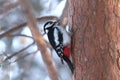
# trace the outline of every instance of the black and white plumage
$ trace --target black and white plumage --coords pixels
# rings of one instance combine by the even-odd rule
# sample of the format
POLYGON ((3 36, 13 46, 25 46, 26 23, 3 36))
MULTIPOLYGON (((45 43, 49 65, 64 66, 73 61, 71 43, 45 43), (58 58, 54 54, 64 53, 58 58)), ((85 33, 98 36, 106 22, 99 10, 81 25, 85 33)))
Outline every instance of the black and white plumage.
POLYGON ((47 33, 48 39, 51 45, 56 52, 59 57, 60 57, 62 62, 63 62, 63 60, 67 63, 73 74, 73 65, 69 58, 68 57, 64 55, 63 49, 64 45, 68 44, 70 41, 70 36, 69 38, 66 31, 65 33, 65 30, 59 26, 55 24, 59 23, 57 21, 53 22, 54 21, 50 21, 46 22, 44 26, 44 31, 46 35, 47 33))

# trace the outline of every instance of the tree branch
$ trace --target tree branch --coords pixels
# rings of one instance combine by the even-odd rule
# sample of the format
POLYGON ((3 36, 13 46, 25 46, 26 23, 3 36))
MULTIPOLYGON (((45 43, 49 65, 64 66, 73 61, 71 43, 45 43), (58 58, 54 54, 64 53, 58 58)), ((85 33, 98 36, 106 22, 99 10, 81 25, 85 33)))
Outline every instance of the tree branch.
POLYGON ((41 52, 42 57, 44 62, 45 63, 48 70, 49 75, 51 79, 52 80, 59 80, 58 77, 58 75, 54 65, 52 61, 51 55, 49 53, 47 49, 47 46, 40 32, 39 33, 39 29, 37 27, 36 22, 37 22, 34 16, 32 10, 31 12, 32 8, 30 8, 29 3, 29 1, 27 0, 21 0, 21 2, 20 0, 21 4, 24 8, 25 14, 27 18, 28 24, 31 31, 34 39, 37 43, 38 48, 41 52))
POLYGON ((27 49, 33 45, 34 44, 36 43, 34 42, 31 43, 31 44, 17 52, 14 53, 6 58, 4 61, 8 61, 7 60, 12 58, 13 56, 17 55, 23 51, 27 49))
MULTIPOLYGON (((7 36, 12 33, 26 26, 28 24, 26 22, 21 24, 20 25, 13 28, 1 34, 0 35, 0 39, 7 36)), ((40 18, 37 18, 37 21, 40 22, 48 20, 58 20, 58 18, 54 16, 44 16, 40 18)))

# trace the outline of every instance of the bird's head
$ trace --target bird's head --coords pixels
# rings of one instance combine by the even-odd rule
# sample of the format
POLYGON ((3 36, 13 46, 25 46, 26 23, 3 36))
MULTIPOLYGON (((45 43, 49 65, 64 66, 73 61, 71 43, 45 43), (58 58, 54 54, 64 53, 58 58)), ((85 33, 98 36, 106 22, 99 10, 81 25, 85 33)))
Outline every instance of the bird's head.
POLYGON ((56 26, 56 24, 60 21, 56 20, 58 21, 49 21, 44 24, 44 34, 46 34, 49 30, 55 26, 56 26))

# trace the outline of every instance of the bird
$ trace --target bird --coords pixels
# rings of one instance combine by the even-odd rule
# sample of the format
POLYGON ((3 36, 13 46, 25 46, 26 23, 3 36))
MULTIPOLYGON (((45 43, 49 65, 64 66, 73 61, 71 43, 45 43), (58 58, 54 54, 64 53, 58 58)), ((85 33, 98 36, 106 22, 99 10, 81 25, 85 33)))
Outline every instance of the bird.
POLYGON ((59 20, 55 21, 47 21, 44 25, 44 34, 47 34, 48 39, 50 44, 57 54, 61 60, 62 64, 64 60, 68 65, 72 73, 73 73, 74 67, 73 69, 73 64, 69 57, 70 53, 70 52, 69 48, 66 47, 67 43, 70 43, 70 38, 66 31, 66 30, 63 29, 61 25, 60 27, 59 24, 58 26, 59 20))

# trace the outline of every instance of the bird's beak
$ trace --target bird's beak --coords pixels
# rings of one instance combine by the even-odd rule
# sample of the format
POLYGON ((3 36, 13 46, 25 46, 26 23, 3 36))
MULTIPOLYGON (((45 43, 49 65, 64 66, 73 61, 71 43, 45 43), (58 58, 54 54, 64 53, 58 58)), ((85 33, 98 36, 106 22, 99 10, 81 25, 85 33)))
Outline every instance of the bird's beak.
POLYGON ((55 24, 59 24, 60 23, 60 19, 58 19, 55 23, 55 24))

